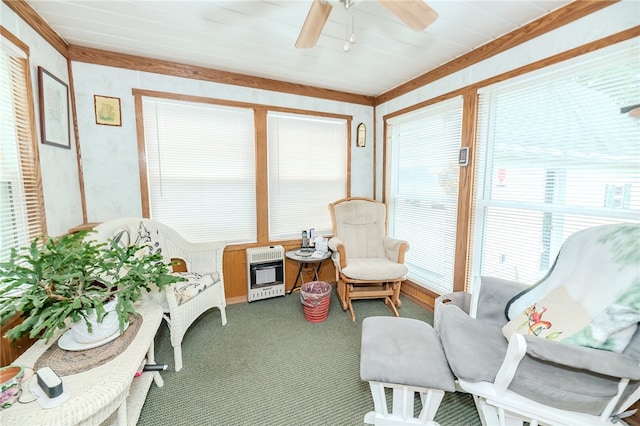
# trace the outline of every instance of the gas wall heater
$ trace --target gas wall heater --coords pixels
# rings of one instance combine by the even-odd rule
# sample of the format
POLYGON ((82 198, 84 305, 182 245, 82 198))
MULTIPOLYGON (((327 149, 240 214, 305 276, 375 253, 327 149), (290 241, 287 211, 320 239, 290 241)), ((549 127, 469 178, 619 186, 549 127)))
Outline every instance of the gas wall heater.
POLYGON ((284 258, 285 252, 282 245, 256 248, 250 248, 246 250, 247 262, 248 302, 268 298, 285 295, 285 289, 284 258))

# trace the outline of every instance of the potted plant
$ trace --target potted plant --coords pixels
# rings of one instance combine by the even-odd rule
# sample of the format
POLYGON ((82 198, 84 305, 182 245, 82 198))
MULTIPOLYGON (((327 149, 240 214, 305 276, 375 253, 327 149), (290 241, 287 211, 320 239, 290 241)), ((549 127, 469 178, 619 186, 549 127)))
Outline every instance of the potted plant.
POLYGON ((170 264, 164 262, 161 254, 153 253, 144 245, 120 246, 116 238, 102 243, 94 240, 88 234, 94 231, 85 231, 58 237, 36 238, 30 245, 19 250, 12 250, 9 261, 0 264, 0 326, 19 313, 25 319, 22 323, 8 330, 6 337, 16 339, 28 334, 30 337, 49 340, 56 331, 83 320, 90 334, 96 325, 89 319, 94 316, 98 324, 102 323, 109 310, 104 308, 109 301, 113 305, 120 333, 123 333, 130 315, 135 313, 134 303, 142 297, 143 291, 152 291, 154 283, 159 289, 183 279, 169 273, 170 264))

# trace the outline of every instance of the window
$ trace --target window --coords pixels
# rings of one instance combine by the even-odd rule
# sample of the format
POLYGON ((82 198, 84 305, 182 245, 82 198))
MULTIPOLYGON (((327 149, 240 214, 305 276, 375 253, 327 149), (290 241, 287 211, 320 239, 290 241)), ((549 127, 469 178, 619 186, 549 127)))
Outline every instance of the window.
POLYGON ((26 246, 36 237, 46 233, 46 228, 36 142, 33 130, 33 100, 29 89, 28 62, 26 53, 1 36, 0 59, 0 190, 0 261, 7 261, 11 249, 26 246))
POLYGON ((640 120, 621 113, 621 107, 638 103, 640 99, 640 53, 636 41, 632 44, 616 46, 526 77, 487 88, 480 93, 479 138, 474 235, 473 275, 489 275, 533 284, 545 274, 552 265, 561 245, 569 235, 584 228, 601 224, 640 220, 640 120))
POLYGON ((390 156, 389 232, 392 236, 409 241, 410 248, 405 257, 405 264, 409 269, 408 278, 440 294, 452 291, 453 285, 459 177, 458 155, 461 142, 462 116, 462 97, 457 98, 388 120, 388 132, 391 136, 390 156))
POLYGON ((315 117, 303 115, 269 112, 267 120, 268 134, 269 217, 269 240, 292 238, 300 238, 302 230, 314 228, 317 235, 331 234, 332 226, 328 204, 346 196, 347 178, 347 120, 327 117, 315 117))
POLYGON ((150 216, 176 229, 187 239, 195 242, 202 241, 225 240, 236 242, 256 242, 255 151, 253 109, 220 106, 210 104, 159 99, 143 98, 144 129, 150 216))

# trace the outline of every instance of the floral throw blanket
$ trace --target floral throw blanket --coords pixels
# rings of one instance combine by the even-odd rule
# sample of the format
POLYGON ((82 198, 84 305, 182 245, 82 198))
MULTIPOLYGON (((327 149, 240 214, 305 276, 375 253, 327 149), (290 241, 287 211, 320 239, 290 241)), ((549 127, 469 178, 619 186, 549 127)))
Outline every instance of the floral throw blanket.
POLYGON ((623 352, 636 331, 640 317, 640 224, 617 224, 589 228, 571 235, 564 244, 553 267, 545 278, 512 299, 507 305, 506 313, 510 321, 503 327, 503 333, 507 339, 514 333, 528 334, 578 345, 618 352, 623 352))

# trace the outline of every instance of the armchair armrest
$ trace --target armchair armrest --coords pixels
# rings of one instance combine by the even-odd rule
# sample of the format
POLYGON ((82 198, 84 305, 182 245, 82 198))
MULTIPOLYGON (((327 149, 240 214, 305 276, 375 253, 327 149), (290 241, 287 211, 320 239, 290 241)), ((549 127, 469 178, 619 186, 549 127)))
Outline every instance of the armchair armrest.
POLYGON ((331 237, 328 242, 328 247, 333 251, 337 251, 339 246, 343 245, 343 241, 339 237, 335 236, 333 237, 331 237))
POLYGON ((222 262, 224 249, 227 245, 227 241, 202 242, 196 243, 190 242, 181 238, 165 238, 167 253, 173 258, 178 258, 184 260, 188 271, 198 273, 218 272, 222 273, 222 262))
POLYGON ((388 236, 384 236, 383 242, 384 248, 388 259, 398 263, 404 264, 404 257, 406 252, 409 248, 409 245, 407 241, 396 239, 388 236))
POLYGON ((526 350, 527 354, 538 359, 574 368, 581 369, 608 376, 636 380, 640 380, 640 366, 638 360, 628 354, 596 349, 554 341, 534 336, 524 336, 527 345, 526 350))
POLYGON ((568 367, 572 369, 585 370, 615 378, 636 380, 640 379, 640 368, 636 359, 629 355, 602 350, 567 344, 534 336, 526 336, 519 334, 514 334, 509 341, 508 347, 502 364, 496 376, 495 383, 497 393, 502 396, 513 379, 520 362, 526 354, 541 360, 568 367))
POLYGON ((346 261, 347 257, 346 253, 346 249, 342 240, 338 237, 334 236, 334 237, 330 238, 328 242, 328 247, 334 252, 338 252, 339 256, 339 265, 340 269, 346 268, 346 261))

